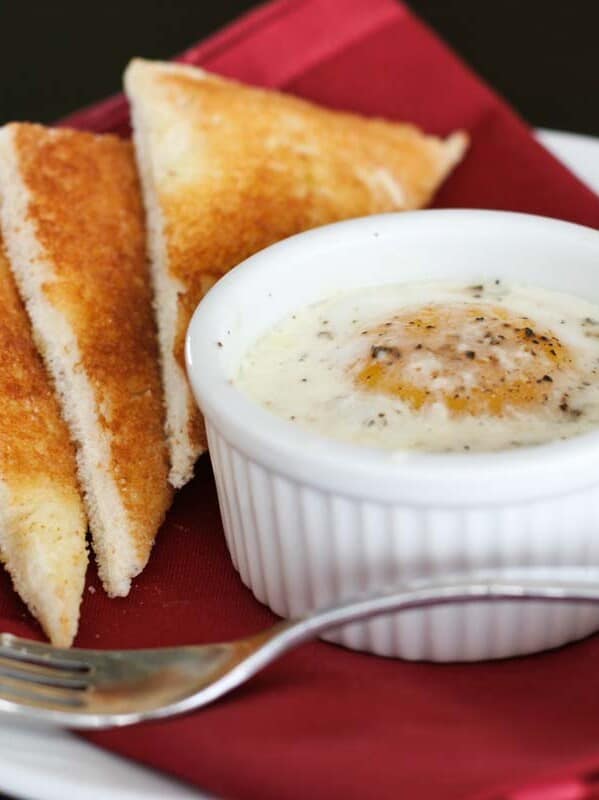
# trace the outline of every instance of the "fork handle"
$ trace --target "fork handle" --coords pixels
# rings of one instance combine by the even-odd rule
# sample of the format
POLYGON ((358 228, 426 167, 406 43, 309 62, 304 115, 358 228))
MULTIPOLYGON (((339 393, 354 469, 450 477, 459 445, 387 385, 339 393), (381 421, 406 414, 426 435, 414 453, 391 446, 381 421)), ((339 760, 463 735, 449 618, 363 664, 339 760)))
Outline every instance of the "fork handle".
MULTIPOLYGON (((534 600, 575 603, 585 602, 599 603, 599 568, 568 567, 542 568, 529 568, 479 571, 433 579, 424 578, 403 582, 400 586, 353 598, 326 608, 317 609, 299 618, 284 620, 252 637, 238 641, 239 660, 236 666, 218 681, 204 695, 207 703, 242 684, 287 651, 336 627, 383 614, 413 609, 423 609, 446 604, 501 600, 529 601, 534 600)), ((189 710, 199 704, 192 702, 180 710, 189 710)))
POLYGON ((269 643, 276 651, 273 658, 298 645, 336 627, 383 614, 411 609, 424 609, 444 604, 494 600, 545 601, 575 603, 586 602, 599 603, 599 569, 577 567, 529 568, 498 571, 481 571, 449 576, 441 579, 423 578, 405 582, 386 591, 363 595, 329 607, 318 609, 299 618, 283 621, 273 627, 269 643))

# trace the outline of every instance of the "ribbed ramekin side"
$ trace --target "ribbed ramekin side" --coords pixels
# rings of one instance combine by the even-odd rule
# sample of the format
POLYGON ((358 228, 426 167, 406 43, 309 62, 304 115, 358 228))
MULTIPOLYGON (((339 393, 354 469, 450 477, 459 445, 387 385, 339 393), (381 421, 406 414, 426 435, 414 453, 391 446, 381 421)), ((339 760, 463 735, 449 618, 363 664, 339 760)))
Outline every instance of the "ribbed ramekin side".
MULTIPOLYGON (((292 616, 354 594, 412 578, 491 568, 599 565, 599 491, 591 489, 553 499, 505 507, 480 506, 441 508, 391 506, 332 493, 283 477, 239 452, 208 424, 210 446, 226 537, 234 564, 257 598, 282 616, 292 616)), ((388 656, 439 661, 474 660, 530 653, 566 643, 599 629, 599 610, 588 606, 547 603, 496 602, 449 606, 422 611, 412 611, 347 626, 325 637, 344 646, 388 656)))

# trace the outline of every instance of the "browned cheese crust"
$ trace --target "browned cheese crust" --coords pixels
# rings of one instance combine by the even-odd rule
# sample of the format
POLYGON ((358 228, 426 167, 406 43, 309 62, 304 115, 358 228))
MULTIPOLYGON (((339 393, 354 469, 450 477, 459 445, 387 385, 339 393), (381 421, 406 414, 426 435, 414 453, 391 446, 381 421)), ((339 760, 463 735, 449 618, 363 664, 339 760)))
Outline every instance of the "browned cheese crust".
MULTIPOLYGON (((169 273, 187 289, 180 297, 174 356, 184 366, 184 337, 192 312, 203 295, 219 277, 253 253, 285 237, 319 225, 363 215, 424 206, 465 150, 466 136, 454 137, 452 143, 425 136, 414 126, 327 110, 289 95, 256 89, 208 75, 203 79, 168 68, 155 70, 147 98, 137 98, 169 126, 167 114, 172 114, 172 136, 150 155, 155 166, 154 178, 165 225, 169 273)), ((196 444, 201 438, 201 423, 197 411, 191 423, 191 435, 196 444)), ((154 147, 158 146, 151 132, 150 141, 154 147)))
POLYGON ((54 279, 43 288, 48 299, 67 319, 76 336, 81 356, 81 365, 93 387, 100 423, 110 442, 112 473, 131 523, 131 533, 140 552, 146 554, 172 497, 167 481, 167 459, 163 428, 163 405, 155 327, 146 257, 142 204, 131 144, 111 136, 99 136, 67 130, 53 131, 34 125, 19 125, 14 138, 22 177, 30 195, 29 220, 35 224, 36 236, 54 267, 54 279))

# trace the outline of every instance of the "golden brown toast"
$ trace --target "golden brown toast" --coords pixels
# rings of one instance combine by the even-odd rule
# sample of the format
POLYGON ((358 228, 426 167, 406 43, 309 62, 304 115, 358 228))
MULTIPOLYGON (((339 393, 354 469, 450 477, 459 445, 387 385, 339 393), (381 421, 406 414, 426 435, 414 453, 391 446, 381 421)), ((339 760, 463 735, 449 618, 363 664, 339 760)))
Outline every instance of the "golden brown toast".
POLYGON ((157 531, 171 500, 163 422, 163 402, 146 254, 142 205, 131 145, 117 138, 26 124, 11 124, 0 130, 0 193, 2 197, 1 222, 11 265, 31 319, 39 347, 56 384, 64 414, 77 445, 79 476, 85 499, 100 576, 109 595, 127 595, 132 578, 145 567, 157 531))
POLYGON ((206 448, 201 417, 193 403, 184 372, 184 337, 192 312, 203 295, 221 275, 250 255, 276 241, 309 228, 347 218, 375 213, 423 207, 466 150, 467 138, 460 132, 444 140, 424 135, 414 126, 327 110, 291 96, 244 86, 188 66, 133 60, 125 73, 125 87, 131 103, 136 151, 145 200, 167 410, 167 432, 171 462, 170 479, 174 486, 181 486, 191 477, 196 456, 206 448))
POLYGON ((87 563, 86 520, 76 478, 75 451, 48 376, 34 344, 29 319, 17 293, 2 244, 0 240, 0 369, 0 553, 17 591, 55 645, 70 646, 76 633, 87 563))

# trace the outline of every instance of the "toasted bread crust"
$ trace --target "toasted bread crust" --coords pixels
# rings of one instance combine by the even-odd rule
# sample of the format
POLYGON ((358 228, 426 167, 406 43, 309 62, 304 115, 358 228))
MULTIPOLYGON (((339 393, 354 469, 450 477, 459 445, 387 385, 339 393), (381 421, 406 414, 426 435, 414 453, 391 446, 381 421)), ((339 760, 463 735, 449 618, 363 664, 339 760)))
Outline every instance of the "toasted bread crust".
MULTIPOLYGON (((126 513, 126 530, 120 532, 132 542, 139 558, 137 571, 146 563, 157 530, 173 496, 167 481, 168 467, 163 424, 163 398, 158 363, 158 353, 145 251, 145 237, 142 206, 131 144, 112 136, 99 136, 68 130, 50 130, 34 124, 11 125, 13 149, 28 197, 27 222, 34 234, 49 273, 42 290, 45 299, 66 321, 75 338, 80 359, 79 365, 92 389, 95 414, 110 454, 109 472, 126 513)), ((111 571, 103 568, 102 560, 119 558, 108 546, 99 562, 104 578, 111 571)), ((120 588, 105 580, 109 594, 124 594, 129 587, 120 582, 120 588)), ((78 431, 79 449, 90 447, 78 431)), ((77 403, 79 398, 66 398, 66 403, 77 403)), ((12 230, 12 236, 18 239, 19 231, 12 230)))
MULTIPOLYGON (((466 147, 466 136, 458 134, 446 141, 426 136, 413 126, 328 110, 288 95, 247 87, 186 66, 134 61, 127 70, 126 87, 133 105, 133 119, 147 143, 145 158, 150 158, 151 187, 145 186, 146 204, 158 201, 164 222, 168 274, 185 288, 180 296, 173 356, 184 367, 184 337, 192 312, 203 295, 222 274, 252 254, 274 242, 309 228, 347 218, 388 211, 418 208, 427 204, 445 176, 460 159, 466 147)), ((190 412, 189 431, 197 452, 205 445, 198 411, 190 412)))
POLYGON ((85 537, 87 525, 76 477, 75 450, 48 377, 34 343, 28 316, 19 298, 0 239, 0 353, 0 481, 3 487, 3 506, 1 514, 0 549, 16 588, 55 644, 70 645, 76 631, 87 560, 85 537), (59 512, 53 520, 52 515, 57 508, 59 512))
POLYGON ((0 345, 2 356, 0 360, 0 471, 4 482, 11 486, 41 478, 47 479, 67 494, 79 498, 76 476, 75 453, 66 424, 61 417, 59 405, 33 340, 29 320, 17 292, 2 245, 0 240, 0 345))

